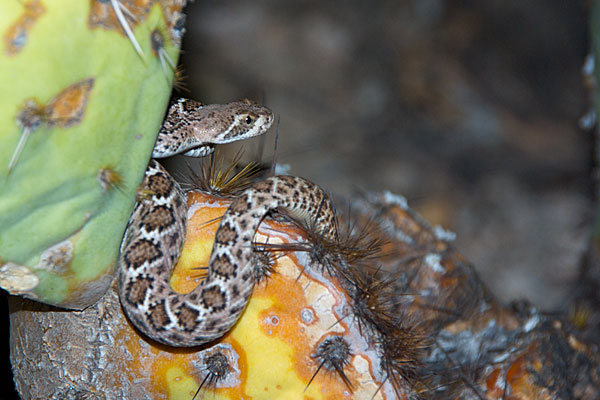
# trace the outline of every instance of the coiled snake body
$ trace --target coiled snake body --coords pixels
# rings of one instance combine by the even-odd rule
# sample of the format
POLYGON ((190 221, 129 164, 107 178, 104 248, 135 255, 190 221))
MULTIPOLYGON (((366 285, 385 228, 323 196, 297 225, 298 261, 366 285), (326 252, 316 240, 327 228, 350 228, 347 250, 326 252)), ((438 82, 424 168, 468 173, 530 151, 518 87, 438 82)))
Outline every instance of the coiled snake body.
MULTIPOLYGON (((217 231, 206 278, 188 294, 179 294, 171 288, 169 281, 172 270, 179 256, 184 238, 187 214, 186 197, 181 188, 156 161, 151 160, 145 174, 142 193, 133 211, 121 246, 119 279, 118 284, 122 306, 129 318, 139 330, 156 341, 173 346, 196 346, 215 340, 227 332, 236 322, 245 308, 254 285, 254 272, 252 262, 252 242, 255 232, 263 217, 270 211, 276 209, 294 218, 314 224, 327 236, 334 238, 336 234, 333 208, 327 194, 319 187, 301 178, 288 176, 274 176, 252 186, 235 199, 223 217, 217 231)), ((224 143, 262 134, 270 127, 274 116, 269 109, 245 102, 200 107, 198 103, 182 100, 172 106, 158 138, 153 157, 165 156, 180 153, 197 157, 211 153, 213 144, 224 143)))

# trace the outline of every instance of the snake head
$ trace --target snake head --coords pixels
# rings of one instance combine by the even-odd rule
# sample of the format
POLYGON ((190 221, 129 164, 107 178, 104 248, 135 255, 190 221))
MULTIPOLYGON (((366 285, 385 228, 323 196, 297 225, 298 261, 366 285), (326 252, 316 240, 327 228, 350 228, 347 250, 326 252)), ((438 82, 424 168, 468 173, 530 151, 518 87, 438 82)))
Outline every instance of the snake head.
MULTIPOLYGON (((210 138, 205 138, 206 142, 216 144, 222 144, 257 136, 264 134, 270 127, 274 119, 273 112, 268 108, 246 99, 244 100, 233 102, 215 107, 214 117, 223 122, 219 129, 212 132, 214 136, 210 138)), ((213 126, 220 125, 215 122, 213 126)), ((210 105, 205 107, 211 107, 210 105)))
POLYGON ((196 101, 182 98, 173 103, 170 107, 163 125, 160 131, 152 154, 152 158, 160 158, 182 153, 186 155, 195 157, 204 156, 211 153, 214 145, 228 143, 264 134, 272 124, 274 117, 270 109, 247 100, 238 101, 225 104, 216 104, 204 105, 196 101))

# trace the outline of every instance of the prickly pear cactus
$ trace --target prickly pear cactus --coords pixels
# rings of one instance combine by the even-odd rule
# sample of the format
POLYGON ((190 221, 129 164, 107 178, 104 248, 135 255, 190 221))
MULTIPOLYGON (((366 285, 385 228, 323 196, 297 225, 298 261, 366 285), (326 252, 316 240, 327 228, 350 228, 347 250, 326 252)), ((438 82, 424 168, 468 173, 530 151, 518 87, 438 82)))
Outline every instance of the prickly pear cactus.
POLYGON ((104 294, 111 281, 122 235, 134 202, 134 192, 140 182, 165 111, 171 90, 183 22, 181 10, 185 0, 100 0, 84 1, 58 0, 25 0, 0 2, 0 85, 2 89, 0 118, 0 286, 12 293, 62 307, 83 308, 96 301, 104 294))

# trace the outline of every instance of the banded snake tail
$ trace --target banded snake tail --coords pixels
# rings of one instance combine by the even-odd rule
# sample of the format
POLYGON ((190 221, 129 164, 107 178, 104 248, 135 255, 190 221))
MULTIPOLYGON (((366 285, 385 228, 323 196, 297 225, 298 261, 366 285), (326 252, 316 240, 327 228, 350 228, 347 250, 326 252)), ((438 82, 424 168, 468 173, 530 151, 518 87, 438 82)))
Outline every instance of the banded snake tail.
MULTIPOLYGON (((143 333, 152 339, 171 346, 184 347, 200 345, 222 337, 236 322, 245 308, 254 285, 254 272, 252 262, 252 242, 256 229, 266 214, 275 209, 303 222, 311 223, 327 238, 337 238, 334 210, 329 197, 321 188, 302 178, 286 176, 275 176, 255 184, 235 199, 223 217, 216 234, 206 278, 188 294, 179 294, 172 289, 169 282, 173 268, 179 256, 185 235, 187 213, 186 196, 180 187, 156 161, 151 160, 145 174, 141 196, 135 206, 122 243, 119 264, 118 291, 124 311, 135 326, 143 333)), ((264 133, 272 123, 273 117, 269 109, 247 103, 232 103, 220 106, 209 106, 207 113, 181 100, 171 107, 163 129, 159 135, 153 156, 180 153, 196 156, 210 154, 213 144, 254 136, 264 133), (190 146, 180 143, 193 135, 190 146)))

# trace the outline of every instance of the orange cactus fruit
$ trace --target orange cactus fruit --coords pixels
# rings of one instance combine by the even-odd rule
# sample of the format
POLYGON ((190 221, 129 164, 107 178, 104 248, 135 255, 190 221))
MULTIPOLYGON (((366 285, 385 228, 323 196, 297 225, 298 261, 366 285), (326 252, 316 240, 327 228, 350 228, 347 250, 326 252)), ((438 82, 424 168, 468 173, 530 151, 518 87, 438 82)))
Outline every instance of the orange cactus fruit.
MULTIPOLYGON (((381 362, 378 349, 364 336, 351 314, 350 298, 338 281, 311 266, 310 258, 306 252, 292 251, 269 252, 272 273, 256 285, 246 310, 234 328, 222 338, 210 345, 191 349, 175 349, 142 340, 135 340, 137 333, 127 325, 123 340, 132 356, 127 371, 136 371, 137 376, 151 377, 154 393, 157 399, 276 399, 388 399, 397 398, 390 382, 380 368, 381 362)), ((171 279, 172 288, 182 293, 192 290, 202 278, 202 269, 207 266, 218 223, 231 201, 198 192, 190 192, 187 234, 183 251, 171 279)), ((302 230, 290 223, 278 222, 268 219, 262 223, 255 237, 255 242, 281 244, 305 242, 302 230)))

